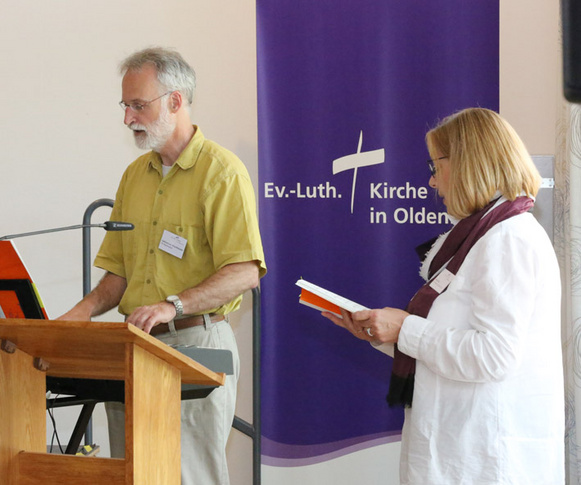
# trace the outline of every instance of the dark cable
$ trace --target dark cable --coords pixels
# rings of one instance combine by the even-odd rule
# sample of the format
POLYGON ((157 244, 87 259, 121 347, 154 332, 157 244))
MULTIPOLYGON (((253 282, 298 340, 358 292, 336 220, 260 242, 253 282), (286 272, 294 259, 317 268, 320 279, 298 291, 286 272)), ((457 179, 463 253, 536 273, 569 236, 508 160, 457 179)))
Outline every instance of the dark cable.
MULTIPOLYGON (((53 408, 52 408, 49 403, 49 406, 47 406, 47 411, 53 426, 53 433, 51 438, 50 447, 50 453, 52 453, 52 449, 55 438, 61 454, 64 454, 64 451, 59 439, 57 429, 56 422, 55 418, 53 414, 53 408)), ((59 397, 59 395, 56 395, 55 399, 59 397)), ((50 404, 50 399, 49 402, 50 404)))

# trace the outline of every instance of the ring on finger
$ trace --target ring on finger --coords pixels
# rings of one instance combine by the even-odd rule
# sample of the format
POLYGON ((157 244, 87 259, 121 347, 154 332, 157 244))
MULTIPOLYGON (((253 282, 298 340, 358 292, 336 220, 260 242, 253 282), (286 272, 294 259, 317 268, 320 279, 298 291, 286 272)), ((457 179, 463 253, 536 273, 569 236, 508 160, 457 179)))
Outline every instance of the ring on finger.
POLYGON ((371 337, 375 336, 374 335, 371 331, 371 329, 372 328, 368 327, 367 326, 365 330, 367 334, 371 337))

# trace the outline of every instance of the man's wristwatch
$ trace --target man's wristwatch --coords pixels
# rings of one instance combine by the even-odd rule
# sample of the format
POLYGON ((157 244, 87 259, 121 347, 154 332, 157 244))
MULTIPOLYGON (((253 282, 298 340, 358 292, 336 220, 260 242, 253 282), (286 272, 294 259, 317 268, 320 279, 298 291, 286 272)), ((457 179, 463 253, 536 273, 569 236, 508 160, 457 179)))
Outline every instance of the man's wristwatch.
POLYGON ((182 302, 178 296, 176 295, 171 295, 166 298, 166 301, 173 304, 175 308, 176 312, 176 314, 175 318, 180 318, 183 314, 183 306, 182 302))

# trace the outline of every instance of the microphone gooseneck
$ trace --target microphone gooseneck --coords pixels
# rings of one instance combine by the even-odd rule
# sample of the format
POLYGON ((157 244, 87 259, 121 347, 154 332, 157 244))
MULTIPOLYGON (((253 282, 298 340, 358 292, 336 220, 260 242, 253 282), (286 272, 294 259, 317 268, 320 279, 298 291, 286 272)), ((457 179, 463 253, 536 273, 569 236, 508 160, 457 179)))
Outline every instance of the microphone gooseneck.
POLYGON ((77 229, 96 227, 104 228, 107 231, 119 231, 134 230, 134 225, 126 222, 112 221, 106 221, 105 223, 97 224, 82 224, 48 229, 30 232, 8 235, 0 237, 0 240, 7 240, 30 236, 77 229))

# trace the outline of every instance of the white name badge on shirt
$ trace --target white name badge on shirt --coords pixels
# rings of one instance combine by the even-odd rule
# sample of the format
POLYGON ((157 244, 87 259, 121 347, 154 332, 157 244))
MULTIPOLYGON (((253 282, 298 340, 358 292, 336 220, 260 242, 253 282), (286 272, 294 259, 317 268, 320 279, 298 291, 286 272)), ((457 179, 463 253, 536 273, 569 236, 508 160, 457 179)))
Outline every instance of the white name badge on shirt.
POLYGON ((430 284, 429 286, 435 290, 439 294, 443 292, 448 286, 454 278, 455 275, 445 268, 430 284))
POLYGON ((187 239, 186 239, 166 230, 164 230, 159 246, 159 249, 172 255, 180 259, 182 259, 187 243, 187 239))

